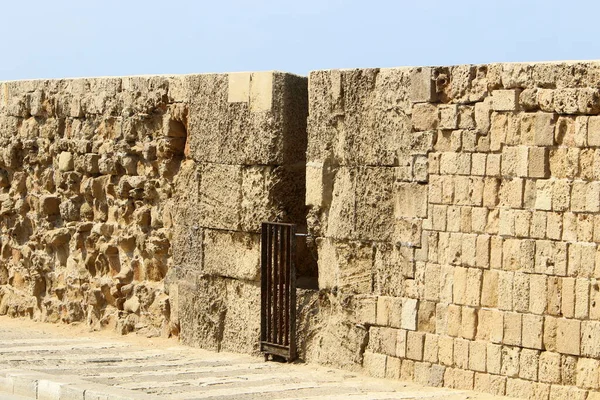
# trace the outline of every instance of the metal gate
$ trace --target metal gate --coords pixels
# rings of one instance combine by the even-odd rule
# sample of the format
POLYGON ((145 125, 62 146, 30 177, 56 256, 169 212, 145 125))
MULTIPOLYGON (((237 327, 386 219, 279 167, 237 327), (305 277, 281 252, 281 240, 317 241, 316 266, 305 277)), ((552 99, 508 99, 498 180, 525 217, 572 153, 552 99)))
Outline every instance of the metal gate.
POLYGON ((296 356, 296 345, 295 341, 296 333, 296 274, 294 262, 295 248, 296 224, 263 222, 262 226, 261 249, 261 342, 260 347, 267 360, 269 354, 284 357, 288 362, 294 360, 296 356))

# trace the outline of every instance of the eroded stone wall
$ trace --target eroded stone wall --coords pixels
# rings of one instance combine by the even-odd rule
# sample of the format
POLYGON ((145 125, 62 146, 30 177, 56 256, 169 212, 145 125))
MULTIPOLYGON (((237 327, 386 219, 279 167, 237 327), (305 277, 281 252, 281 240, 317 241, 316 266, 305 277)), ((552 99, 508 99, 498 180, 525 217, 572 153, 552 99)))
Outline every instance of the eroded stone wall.
POLYGON ((320 297, 313 302, 327 311, 308 346, 307 359, 348 368, 361 368, 376 376, 415 380, 425 384, 477 390, 526 398, 596 398, 600 384, 600 304, 598 251, 600 198, 600 64, 594 63, 468 65, 451 67, 315 71, 310 74, 307 167, 307 196, 309 232, 317 237, 320 297))
POLYGON ((472 65, 445 67, 315 71, 308 79, 275 72, 8 82, 0 85, 0 314, 28 316, 44 321, 85 322, 93 328, 113 327, 122 333, 179 334, 184 343, 211 349, 257 353, 260 327, 260 223, 266 221, 294 222, 309 235, 299 243, 299 281, 317 277, 313 257, 318 259, 318 291, 308 283, 299 290, 297 332, 300 357, 309 361, 432 385, 543 399, 592 399, 600 396, 600 252, 600 63, 573 63, 472 65))
MULTIPOLYGON (((257 232, 262 220, 303 220, 306 95, 306 79, 284 73, 256 73, 6 82, 0 85, 0 219, 0 314, 32 317, 42 321, 85 322, 93 328, 112 327, 123 333, 134 331, 149 335, 179 334, 180 315, 210 321, 213 312, 221 316, 219 342, 242 332, 240 352, 255 346, 248 338, 254 331, 238 324, 257 312, 259 256, 257 232), (184 289, 197 279, 219 289, 201 294, 203 301, 194 304, 196 289, 186 293, 184 289), (178 293, 180 285, 187 296, 180 306, 178 293), (239 301, 228 301, 239 293, 239 301)), ((185 342, 211 347, 209 337, 194 336, 197 329, 212 329, 190 324, 184 319, 182 337, 185 342)))

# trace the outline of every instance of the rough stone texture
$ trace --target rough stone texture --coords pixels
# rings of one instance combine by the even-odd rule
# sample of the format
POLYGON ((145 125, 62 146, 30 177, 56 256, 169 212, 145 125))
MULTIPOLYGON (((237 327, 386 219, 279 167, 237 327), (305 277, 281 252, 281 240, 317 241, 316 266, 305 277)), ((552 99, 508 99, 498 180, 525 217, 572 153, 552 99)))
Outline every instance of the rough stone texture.
MULTIPOLYGON (((499 64, 444 67, 314 71, 309 79, 308 168, 319 165, 317 179, 307 185, 308 229, 318 239, 320 289, 349 301, 365 295, 375 307, 374 316, 361 322, 368 330, 364 367, 369 372, 383 377, 381 355, 401 358, 401 379, 424 379, 424 360, 430 367, 446 368, 437 384, 452 387, 464 387, 527 398, 566 398, 571 395, 596 397, 599 384, 598 369, 598 326, 600 318, 598 225, 600 165, 596 147, 600 144, 600 93, 598 89, 600 64, 593 61, 537 64, 499 64), (396 354, 390 354, 392 337, 384 333, 396 329, 396 354)), ((347 324, 354 323, 354 314, 348 313, 347 324)), ((342 354, 334 365, 343 365, 342 354)))
POLYGON ((595 62, 469 65, 442 67, 313 71, 308 88, 306 79, 276 72, 18 82, 0 84, 0 314, 28 315, 41 320, 73 322, 86 320, 92 327, 114 326, 121 332, 140 331, 149 335, 180 333, 184 343, 220 350, 256 353, 258 346, 260 289, 258 234, 261 220, 297 222, 310 235, 299 247, 299 278, 318 276, 319 290, 301 290, 298 301, 298 349, 304 360, 434 385, 531 398, 594 398, 599 391, 600 239, 600 63, 595 62))
POLYGON ((93 329, 112 327, 123 333, 135 331, 151 336, 178 334, 181 325, 183 342, 211 348, 247 352, 256 352, 260 254, 258 233, 262 220, 297 222, 303 230, 304 213, 307 94, 307 79, 273 71, 256 73, 6 82, 0 84, 0 315, 27 316, 43 321, 85 322, 93 329))

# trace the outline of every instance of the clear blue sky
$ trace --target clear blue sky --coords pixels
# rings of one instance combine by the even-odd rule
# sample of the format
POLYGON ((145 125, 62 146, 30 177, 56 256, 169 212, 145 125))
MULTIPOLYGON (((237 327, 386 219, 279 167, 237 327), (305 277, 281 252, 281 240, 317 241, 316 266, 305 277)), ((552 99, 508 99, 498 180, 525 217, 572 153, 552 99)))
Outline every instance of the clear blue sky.
POLYGON ((295 0, 216 0, 212 1, 190 0, 74 0, 5 0, 0 3, 2 19, 0 26, 0 80, 89 76, 215 72, 276 69, 305 75, 314 69, 424 65, 443 65, 492 62, 591 59, 600 59, 599 0, 412 0, 295 0))

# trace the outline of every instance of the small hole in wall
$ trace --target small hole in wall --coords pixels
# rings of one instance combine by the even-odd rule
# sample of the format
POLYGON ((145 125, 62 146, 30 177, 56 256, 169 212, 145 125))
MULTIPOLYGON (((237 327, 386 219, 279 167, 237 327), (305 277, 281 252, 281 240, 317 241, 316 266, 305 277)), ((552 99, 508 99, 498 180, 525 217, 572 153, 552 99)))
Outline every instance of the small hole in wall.
POLYGON ((296 260, 295 262, 297 275, 296 282, 297 289, 318 290, 318 274, 317 259, 316 244, 313 238, 305 236, 297 236, 296 251, 296 260))

